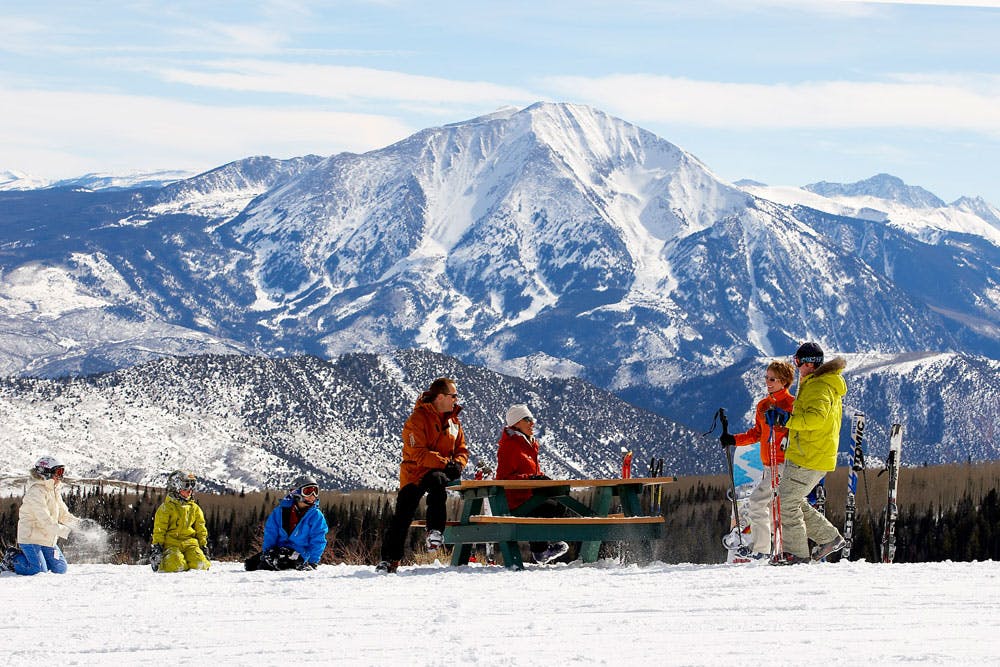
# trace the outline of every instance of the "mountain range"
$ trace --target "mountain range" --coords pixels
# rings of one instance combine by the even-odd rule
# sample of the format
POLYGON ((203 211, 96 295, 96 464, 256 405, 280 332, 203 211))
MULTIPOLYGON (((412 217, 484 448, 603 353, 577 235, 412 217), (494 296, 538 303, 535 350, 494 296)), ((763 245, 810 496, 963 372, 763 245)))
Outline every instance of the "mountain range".
POLYGON ((471 456, 466 475, 471 478, 477 459, 495 467, 497 444, 507 406, 528 401, 537 420, 544 470, 553 477, 618 477, 623 446, 648 456, 664 457, 664 470, 713 471, 721 460, 717 446, 697 432, 627 403, 577 378, 524 380, 465 365, 450 357, 424 351, 398 351, 391 355, 349 353, 332 362, 305 355, 281 360, 253 356, 213 355, 162 359, 106 374, 60 379, 10 378, 0 381, 0 417, 7 435, 0 443, 0 481, 21 479, 40 451, 56 451, 72 477, 114 479, 161 486, 172 469, 196 470, 204 486, 214 489, 286 488, 302 471, 316 476, 325 489, 397 488, 401 427, 422 391, 438 376, 454 377, 461 395, 462 418, 471 456))
POLYGON ((418 132, 399 143, 367 153, 287 159, 250 158, 162 186, 118 189, 50 188, 0 191, 0 320, 5 344, 0 355, 2 373, 53 378, 121 369, 170 354, 312 355, 336 361, 342 354, 421 348, 527 380, 576 377, 677 422, 707 425, 719 404, 738 412, 751 407, 765 359, 790 355, 802 340, 817 340, 832 355, 879 360, 877 375, 856 375, 862 410, 904 421, 918 446, 914 460, 996 458, 976 420, 997 413, 996 361, 1000 356, 1000 211, 981 199, 967 196, 949 205, 925 190, 884 174, 853 184, 818 183, 795 189, 723 182, 693 155, 646 130, 587 106, 541 103, 418 132), (945 395, 959 394, 939 428, 929 418, 921 381, 945 395))
POLYGON ((127 174, 91 173, 72 178, 55 180, 41 179, 22 172, 1 170, 0 175, 0 191, 7 190, 14 191, 44 189, 68 188, 93 191, 98 190, 118 190, 140 188, 161 187, 196 175, 192 173, 179 170, 164 170, 153 172, 144 172, 127 174))

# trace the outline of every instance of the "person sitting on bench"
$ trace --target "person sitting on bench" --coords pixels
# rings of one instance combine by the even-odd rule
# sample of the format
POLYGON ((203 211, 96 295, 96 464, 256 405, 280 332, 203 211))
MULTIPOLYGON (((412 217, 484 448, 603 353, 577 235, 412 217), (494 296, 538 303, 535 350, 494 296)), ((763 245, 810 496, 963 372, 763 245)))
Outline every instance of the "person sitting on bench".
MULTIPOLYGON (((538 460, 539 442, 533 435, 535 420, 527 404, 515 404, 510 407, 506 414, 505 427, 500 436, 498 452, 498 460, 495 478, 499 480, 533 479, 546 480, 550 478, 542 473, 538 460)), ((566 542, 531 542, 529 546, 535 562, 541 564, 547 564, 565 555, 569 548, 566 542)), ((530 512, 529 516, 535 517, 552 518, 564 516, 565 507, 553 499, 548 499, 530 512)), ((511 511, 525 502, 532 494, 530 490, 507 490, 506 494, 508 505, 511 511)))

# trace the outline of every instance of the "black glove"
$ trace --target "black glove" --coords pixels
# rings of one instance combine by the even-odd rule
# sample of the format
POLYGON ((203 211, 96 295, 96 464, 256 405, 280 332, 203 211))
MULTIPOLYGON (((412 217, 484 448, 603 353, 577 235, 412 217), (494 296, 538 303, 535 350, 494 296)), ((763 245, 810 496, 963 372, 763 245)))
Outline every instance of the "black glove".
POLYGON ((163 546, 160 544, 153 544, 150 550, 149 561, 151 568, 154 572, 158 570, 163 558, 163 546))
POLYGON ((450 482, 459 479, 462 473, 462 467, 458 462, 451 460, 444 466, 444 472, 450 482))
POLYGON ((550 480, 552 479, 548 476, 543 474, 542 474, 531 476, 527 479, 534 480, 550 480))
POLYGON ((295 569, 301 571, 311 571, 316 569, 318 564, 309 562, 303 560, 302 562, 297 565, 295 569))
POLYGON ((784 426, 790 416, 788 412, 778 408, 771 408, 765 412, 765 417, 768 424, 778 426, 784 426))
POLYGON ((723 433, 719 438, 721 446, 724 448, 734 446, 736 445, 735 437, 731 434, 727 433, 723 433))

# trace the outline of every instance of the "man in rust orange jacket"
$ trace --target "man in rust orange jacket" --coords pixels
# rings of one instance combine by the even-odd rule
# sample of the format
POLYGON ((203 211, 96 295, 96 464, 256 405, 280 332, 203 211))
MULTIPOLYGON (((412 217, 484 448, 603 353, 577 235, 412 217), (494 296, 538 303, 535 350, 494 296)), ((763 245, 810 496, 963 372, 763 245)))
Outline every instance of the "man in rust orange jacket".
POLYGON ((428 550, 436 550, 442 546, 446 517, 446 487, 452 481, 459 479, 469 456, 464 433, 458 416, 462 408, 458 403, 458 393, 454 381, 448 378, 437 378, 420 397, 402 431, 403 449, 400 470, 400 485, 394 515, 383 541, 381 560, 377 567, 378 572, 394 572, 402 558, 409 527, 422 497, 427 493, 427 530, 425 543, 428 550))

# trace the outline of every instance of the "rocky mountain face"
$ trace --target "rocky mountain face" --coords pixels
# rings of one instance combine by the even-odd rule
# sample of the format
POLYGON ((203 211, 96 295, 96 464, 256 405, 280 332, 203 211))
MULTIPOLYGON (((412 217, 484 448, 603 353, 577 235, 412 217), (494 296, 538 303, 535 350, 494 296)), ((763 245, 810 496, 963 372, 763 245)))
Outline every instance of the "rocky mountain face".
MULTIPOLYGON (((588 107, 544 103, 418 132, 402 142, 368 153, 280 160, 249 158, 162 188, 85 192, 62 189, 0 192, 0 316, 5 344, 0 353, 4 373, 51 377, 117 369, 161 356, 194 353, 311 354, 333 360, 346 353, 422 348, 501 372, 528 378, 577 377, 685 424, 707 424, 719 404, 749 407, 760 387, 742 381, 771 356, 789 356, 803 339, 817 340, 832 354, 902 355, 957 352, 960 365, 985 369, 1000 356, 1000 243, 992 206, 972 198, 946 206, 931 194, 883 174, 855 185, 817 184, 786 200, 761 185, 723 183, 693 155, 636 126, 588 107)), ((919 424, 924 405, 899 404, 901 418, 919 424)), ((996 400, 974 387, 970 400, 996 400)))
MULTIPOLYGON (((725 459, 714 434, 706 437, 707 422, 693 429, 639 408, 578 378, 520 379, 425 351, 399 351, 388 356, 351 352, 331 362, 305 355, 281 360, 241 355, 167 358, 96 376, 54 379, 8 378, 0 382, 0 418, 6 435, 0 443, 0 494, 6 479, 20 479, 38 455, 54 454, 67 465, 72 477, 117 479, 161 486, 172 469, 194 470, 210 489, 282 488, 303 471, 315 475, 328 489, 396 488, 401 447, 400 430, 421 391, 436 377, 449 376, 457 382, 472 459, 495 465, 497 443, 505 411, 512 403, 529 402, 538 421, 543 469, 553 477, 618 477, 622 446, 635 453, 635 474, 646 474, 650 457, 663 457, 666 474, 724 473, 725 459)), ((905 424, 904 461, 913 464, 1000 459, 1000 404, 979 398, 1000 395, 1000 363, 950 354, 929 355, 850 355, 843 441, 850 415, 857 410, 867 413, 866 452, 874 460, 887 455, 889 426, 898 420, 905 424)), ((698 382, 686 392, 667 395, 666 409, 679 412, 698 402, 717 403, 716 384, 698 382)), ((730 394, 756 392, 761 382, 760 363, 721 382, 730 394)), ((752 426, 752 404, 728 403, 732 432, 740 432, 752 426)))
POLYGON ((0 476, 20 476, 41 453, 56 453, 74 477, 101 477, 161 485, 170 471, 180 468, 194 470, 210 488, 283 488, 302 471, 316 475, 326 489, 397 488, 402 426, 420 394, 436 376, 453 377, 461 394, 462 416, 473 461, 480 459, 495 467, 497 443, 507 407, 516 402, 529 402, 538 421, 543 469, 553 477, 604 477, 620 475, 621 446, 636 451, 638 457, 663 456, 666 471, 713 472, 721 461, 716 443, 687 428, 629 404, 577 378, 525 380, 466 365, 454 359, 426 351, 400 351, 392 355, 349 354, 330 362, 307 356, 278 360, 261 357, 211 355, 154 361, 104 375, 53 380, 10 378, 0 382, 0 418, 6 429, 0 447, 0 476))

